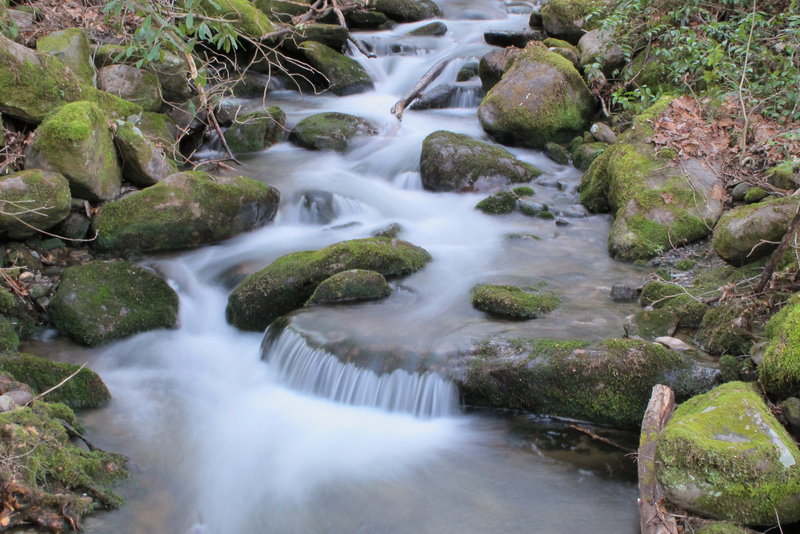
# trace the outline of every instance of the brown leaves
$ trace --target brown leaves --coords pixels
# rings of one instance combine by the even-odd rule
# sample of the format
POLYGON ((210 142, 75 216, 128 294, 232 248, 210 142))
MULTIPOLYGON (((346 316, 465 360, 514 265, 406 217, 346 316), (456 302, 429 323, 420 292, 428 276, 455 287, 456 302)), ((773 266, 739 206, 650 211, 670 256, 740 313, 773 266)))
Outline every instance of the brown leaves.
POLYGON ((706 121, 704 111, 698 102, 688 96, 684 95, 672 101, 667 111, 654 121, 654 134, 651 139, 657 144, 675 149, 681 158, 718 158, 730 150, 730 136, 728 131, 735 123, 732 118, 727 118, 723 121, 706 121))

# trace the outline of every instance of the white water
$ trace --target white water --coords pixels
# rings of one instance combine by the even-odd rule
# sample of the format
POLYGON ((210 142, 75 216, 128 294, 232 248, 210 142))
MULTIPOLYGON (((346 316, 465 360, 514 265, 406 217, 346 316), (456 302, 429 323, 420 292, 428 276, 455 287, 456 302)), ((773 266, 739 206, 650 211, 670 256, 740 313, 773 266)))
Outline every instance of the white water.
MULTIPOLYGON (((239 172, 278 187, 283 201, 274 223, 216 246, 143 262, 160 270, 180 294, 180 325, 176 330, 146 333, 96 350, 85 350, 58 339, 31 345, 31 352, 60 351, 64 359, 86 362, 104 378, 114 397, 108 407, 82 414, 91 439, 102 447, 129 455, 134 465, 134 478, 120 489, 129 503, 122 509, 87 520, 88 533, 274 533, 301 534, 398 533, 637 532, 636 485, 616 472, 607 456, 545 431, 544 442, 517 436, 521 422, 459 412, 454 388, 432 374, 402 371, 384 376, 341 363, 326 352, 305 346, 298 335, 286 331, 261 359, 262 334, 244 333, 225 324, 226 296, 235 282, 290 251, 319 248, 341 240, 365 237, 395 222, 403 228, 400 237, 427 249, 435 259, 423 271, 393 283, 394 294, 382 302, 340 307, 313 307, 290 318, 292 328, 320 345, 331 344, 380 359, 395 354, 409 359, 408 369, 444 357, 488 335, 597 338, 618 335, 628 309, 608 302, 611 283, 638 279, 640 272, 609 260, 604 247, 609 221, 604 217, 573 218, 567 227, 517 214, 494 218, 473 209, 482 195, 423 192, 417 167, 422 139, 436 129, 448 129, 486 140, 467 98, 453 109, 406 113, 401 124, 388 110, 435 61, 458 56, 435 83, 454 83, 459 65, 490 50, 481 37, 484 29, 524 28, 528 15, 507 15, 502 2, 442 1, 449 33, 440 39, 398 38, 422 23, 402 25, 393 31, 357 34, 385 51, 394 42, 420 45, 414 53, 360 59, 376 82, 375 92, 339 98, 282 92, 270 94, 267 102, 283 107, 291 127, 310 113, 329 110, 359 114, 380 124, 381 135, 360 141, 348 154, 312 153, 285 143, 246 158, 239 172), (546 318, 522 323, 492 320, 469 304, 470 287, 482 282, 529 284, 545 282, 565 300, 561 308, 546 318), (483 15, 491 21, 459 20, 466 10, 483 15), (509 239, 508 234, 535 234, 539 238, 509 239)), ((546 172, 534 185, 537 200, 562 210, 577 203, 578 171, 552 163, 534 150, 509 149, 546 172)))

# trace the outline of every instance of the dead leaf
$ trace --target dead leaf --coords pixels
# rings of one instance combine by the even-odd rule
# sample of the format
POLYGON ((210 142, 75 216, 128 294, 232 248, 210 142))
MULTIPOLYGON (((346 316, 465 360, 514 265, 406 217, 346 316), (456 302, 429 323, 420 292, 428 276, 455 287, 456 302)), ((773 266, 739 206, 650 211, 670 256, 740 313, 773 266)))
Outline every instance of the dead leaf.
POLYGON ((722 201, 724 200, 726 196, 725 189, 719 184, 715 184, 709 194, 710 197, 715 200, 722 201))
POLYGON ((672 202, 673 198, 673 194, 669 193, 665 193, 663 191, 660 195, 666 204, 670 204, 672 202))

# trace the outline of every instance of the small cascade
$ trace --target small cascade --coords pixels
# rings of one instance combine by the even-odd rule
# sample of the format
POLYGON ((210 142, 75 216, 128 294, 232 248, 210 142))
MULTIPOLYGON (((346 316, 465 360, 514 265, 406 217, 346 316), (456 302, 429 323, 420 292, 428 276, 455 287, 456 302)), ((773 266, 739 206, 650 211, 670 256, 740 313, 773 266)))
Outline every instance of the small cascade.
POLYGON ((453 415, 459 412, 458 392, 455 386, 435 373, 410 373, 401 369, 381 375, 350 363, 343 363, 333 355, 323 349, 316 349, 309 346, 303 337, 287 329, 275 334, 271 328, 266 332, 262 348, 262 359, 274 366, 279 381, 296 390, 317 395, 345 404, 376 407, 391 412, 406 412, 422 418, 442 417, 453 415))
POLYGON ((481 102, 485 94, 481 86, 476 86, 472 87, 456 87, 450 98, 450 107, 459 108, 470 108, 477 107, 481 102))
POLYGON ((372 214, 376 211, 357 199, 325 191, 305 191, 297 200, 295 217, 300 223, 319 225, 329 224, 340 218, 358 218, 368 214, 372 214))

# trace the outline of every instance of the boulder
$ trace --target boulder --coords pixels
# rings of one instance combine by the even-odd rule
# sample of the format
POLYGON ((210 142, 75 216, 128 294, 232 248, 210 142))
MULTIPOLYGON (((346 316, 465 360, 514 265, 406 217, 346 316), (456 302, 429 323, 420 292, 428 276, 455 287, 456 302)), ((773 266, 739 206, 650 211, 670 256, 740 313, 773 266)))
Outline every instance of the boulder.
MULTIPOLYGON (((55 386, 78 370, 80 366, 67 363, 52 361, 32 354, 6 354, 0 355, 0 371, 29 386, 35 394, 41 393, 55 386)), ((84 368, 61 386, 45 396, 43 400, 50 402, 59 402, 65 404, 73 409, 81 409, 94 408, 104 405, 111 397, 109 390, 98 374, 87 368, 84 368)))
POLYGON ((142 133, 140 129, 131 122, 118 120, 115 125, 114 138, 123 163, 122 171, 124 179, 139 187, 148 187, 162 181, 168 176, 177 172, 177 165, 167 157, 163 150, 153 143, 142 133))
MULTIPOLYGON (((187 101, 192 96, 192 90, 189 81, 189 68, 184 59, 174 54, 162 51, 161 57, 147 63, 143 68, 153 73, 158 77, 161 88, 163 100, 172 103, 181 103, 187 101)), ((124 46, 109 44, 95 46, 94 53, 95 64, 98 69, 118 63, 133 66, 143 58, 136 54, 127 57, 124 46)))
POLYGON ((659 338, 672 336, 676 331, 679 321, 677 315, 669 309, 661 308, 662 309, 645 310, 641 310, 626 318, 623 327, 627 338, 643 339, 649 341, 655 341, 659 338))
POLYGON ((511 46, 522 49, 531 41, 542 41, 545 36, 541 31, 534 30, 508 31, 493 30, 484 32, 484 39, 487 44, 504 48, 511 47, 511 46))
POLYGON ((314 150, 324 150, 329 149, 344 153, 348 149, 350 141, 358 137, 378 135, 378 126, 367 119, 353 115, 335 112, 326 112, 312 115, 301 120, 296 126, 292 134, 292 138, 296 144, 302 147, 314 150))
POLYGON ((69 215, 71 207, 71 198, 68 181, 61 174, 38 170, 27 170, 0 177, 0 229, 0 234, 10 239, 23 239, 37 234, 37 229, 46 230, 56 225, 69 215))
POLYGON ((117 64, 100 68, 97 74, 99 89, 141 106, 144 111, 158 111, 162 104, 162 91, 158 77, 154 73, 127 65, 117 64))
POLYGON ((312 41, 307 41, 298 45, 307 62, 327 79, 322 84, 336 95, 341 96, 359 93, 373 88, 373 82, 362 66, 356 61, 320 43, 312 41))
POLYGON ((582 67, 587 68, 596 63, 600 65, 601 70, 608 76, 625 63, 625 57, 623 51, 620 47, 612 42, 610 37, 598 29, 594 29, 581 36, 577 46, 580 51, 580 62, 582 67))
POLYGON ((374 9, 391 19, 398 22, 413 22, 442 16, 441 10, 432 0, 376 0, 373 5, 374 9))
POLYGON ((284 112, 277 106, 271 106, 265 111, 258 111, 238 116, 224 134, 226 142, 233 153, 257 152, 275 144, 281 140, 285 124, 286 117, 284 112))
POLYGON ((519 339, 511 341, 493 340, 479 342, 474 349, 457 360, 454 372, 454 379, 466 404, 528 411, 581 419, 624 428, 638 429, 649 399, 653 385, 660 383, 678 387, 676 394, 680 400, 710 389, 718 380, 718 371, 701 364, 687 354, 671 351, 660 345, 640 340, 612 339, 592 344, 580 340, 519 339))
POLYGON ((315 41, 331 48, 339 52, 344 52, 346 48, 350 33, 346 27, 336 24, 328 24, 314 23, 312 24, 304 24, 297 33, 293 42, 299 43, 307 41, 315 41))
POLYGON ((501 191, 482 200, 476 205, 476 208, 488 214, 508 214, 513 212, 517 204, 517 195, 509 191, 501 191))
POLYGON ((261 40, 269 33, 275 31, 275 27, 264 12, 247 0, 200 0, 196 3, 198 10, 207 15, 214 18, 233 21, 237 31, 257 40, 261 40))
POLYGON ((332 304, 381 299, 390 295, 392 290, 383 275, 375 271, 359 269, 352 269, 335 274, 320 283, 306 303, 306 305, 315 304, 332 304))
POLYGON ((668 500, 680 507, 707 517, 730 520, 740 524, 763 525, 774 523, 776 515, 784 525, 800 520, 800 450, 786 431, 775 418, 753 385, 740 382, 728 382, 706 394, 695 397, 681 404, 659 436, 656 451, 657 478, 663 487, 668 500))
POLYGON ((388 278, 406 275, 421 269, 431 260, 431 256, 423 249, 401 240, 374 237, 336 243, 317 251, 301 251, 284 255, 260 271, 249 276, 236 287, 229 296, 227 311, 228 320, 236 327, 246 330, 262 331, 275 319, 295 309, 302 307, 320 283, 339 272, 355 269, 375 271, 388 278))
POLYGON ((539 317, 556 309, 560 306, 561 300, 557 295, 541 291, 534 287, 520 287, 504 285, 481 284, 472 289, 471 300, 473 307, 494 316, 509 319, 533 319, 539 317))
POLYGON ((565 40, 573 44, 577 44, 586 31, 599 23, 599 19, 595 16, 590 21, 586 21, 586 16, 602 4, 602 0, 550 0, 541 8, 542 24, 548 35, 565 40))
POLYGON ((519 145, 534 148, 543 148, 548 141, 565 142, 586 129, 588 122, 596 107, 596 101, 578 72, 572 64, 562 56, 548 50, 542 43, 531 42, 498 83, 487 94, 479 106, 478 117, 485 131, 496 140, 504 144, 519 145))
POLYGON ((394 23, 384 14, 377 11, 348 11, 345 15, 348 28, 362 30, 389 29, 394 23))
POLYGON ((516 48, 507 48, 502 50, 494 50, 481 57, 478 66, 478 73, 481 80, 483 90, 487 92, 491 89, 498 83, 520 55, 523 50, 516 48))
POLYGON ((428 135, 423 142, 420 160, 420 172, 424 188, 433 191, 489 191, 498 189, 512 183, 521 183, 528 182, 540 175, 541 171, 531 165, 517 159, 505 149, 478 141, 466 135, 439 130, 428 135))
POLYGON ((773 198, 759 203, 740 206, 726 212, 719 220, 715 228, 712 243, 715 252, 724 260, 733 265, 740 265, 768 255, 772 252, 783 237, 797 209, 798 201, 795 197, 773 198))
POLYGON ((570 162, 570 153, 560 144, 552 142, 549 142, 545 144, 544 150, 547 157, 553 161, 562 165, 568 165, 570 162))
POLYGON ((767 179, 770 184, 781 189, 792 190, 796 189, 800 183, 800 158, 789 158, 781 163, 767 170, 767 179))
POLYGON ((761 384, 767 392, 780 398, 784 398, 794 395, 800 395, 800 297, 795 296, 776 314, 771 318, 766 327, 766 335, 768 342, 763 360, 758 369, 761 384))
POLYGON ((732 300, 707 309, 696 334, 695 341, 699 347, 713 355, 730 354, 736 356, 749 354, 754 341, 750 326, 748 322, 752 315, 750 308, 746 303, 740 300, 732 300))
POLYGON ((450 107, 453 100, 460 89, 458 85, 454 84, 440 84, 425 90, 425 92, 417 97, 410 107, 410 109, 417 110, 441 109, 450 107))
POLYGON ((151 271, 124 261, 93 261, 86 264, 65 269, 59 286, 52 298, 48 310, 54 325, 64 334, 84 345, 93 346, 153 329, 174 327, 177 321, 178 297, 174 290, 161 278, 151 271))
POLYGON ((93 103, 83 101, 64 105, 45 119, 36 131, 35 137, 26 154, 26 167, 43 169, 62 173, 68 180, 73 197, 93 201, 114 199, 119 193, 122 179, 122 171, 118 159, 107 115, 93 103))
POLYGON ((173 158, 179 154, 177 138, 178 134, 178 129, 173 119, 164 114, 149 112, 143 112, 128 118, 145 136, 148 140, 154 144, 168 155, 173 158))
POLYGON ((36 45, 38 51, 50 54, 60 60, 64 65, 68 67, 79 81, 88 86, 94 86, 95 69, 91 57, 91 49, 85 33, 81 28, 68 28, 63 30, 54 31, 38 39, 36 45))
POLYGON ((582 143, 573 151, 572 156, 575 167, 582 170, 588 170, 592 162, 605 151, 608 146, 604 143, 598 142, 596 143, 582 143))
POLYGON ((214 176, 198 171, 176 173, 153 186, 104 205, 97 213, 92 228, 98 234, 94 246, 101 250, 118 252, 133 251, 158 251, 190 248, 227 239, 242 232, 262 226, 272 220, 278 208, 279 194, 276 189, 251 179, 239 176, 214 176))
POLYGON ((282 0, 254 0, 253 5, 263 12, 272 20, 282 22, 290 22, 293 16, 302 15, 308 11, 310 4, 308 1, 301 1, 301 2, 282 0))
POLYGON ((447 26, 443 23, 439 21, 432 22, 419 27, 411 31, 406 35, 411 36, 430 36, 437 37, 445 35, 447 32, 447 26))

